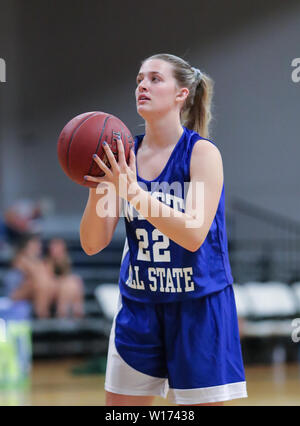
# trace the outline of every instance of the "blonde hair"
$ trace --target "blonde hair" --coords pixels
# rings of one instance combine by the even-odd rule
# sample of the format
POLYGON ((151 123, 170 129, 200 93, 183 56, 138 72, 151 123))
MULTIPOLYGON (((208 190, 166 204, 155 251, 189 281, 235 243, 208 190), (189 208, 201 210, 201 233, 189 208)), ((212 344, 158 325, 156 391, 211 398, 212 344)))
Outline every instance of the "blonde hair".
POLYGON ((142 64, 148 60, 153 59, 160 59, 170 63, 173 65, 173 75, 179 87, 185 87, 189 89, 189 94, 181 110, 180 117, 182 124, 186 127, 197 132, 201 136, 208 139, 210 131, 209 127, 212 117, 211 109, 212 105, 213 90, 214 82, 206 73, 200 72, 196 72, 194 68, 186 61, 179 57, 174 55, 161 53, 153 55, 143 60, 142 64))

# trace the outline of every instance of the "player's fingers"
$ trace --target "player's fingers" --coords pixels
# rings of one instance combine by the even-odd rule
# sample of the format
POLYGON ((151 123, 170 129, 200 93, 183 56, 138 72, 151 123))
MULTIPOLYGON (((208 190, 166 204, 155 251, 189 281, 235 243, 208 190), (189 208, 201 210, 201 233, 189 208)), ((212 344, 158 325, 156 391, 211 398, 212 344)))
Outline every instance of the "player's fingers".
POLYGON ((113 153, 112 152, 107 142, 103 142, 104 149, 107 157, 111 166, 112 170, 115 171, 118 169, 118 164, 113 153))
POLYGON ((100 158, 97 154, 93 154, 93 159, 97 164, 102 171, 104 171, 107 176, 111 176, 112 174, 111 170, 106 165, 100 158))
POLYGON ((89 181, 99 183, 105 182, 106 181, 106 177, 105 176, 101 177, 97 177, 88 175, 85 175, 84 178, 85 181, 89 181))
POLYGON ((126 166, 126 162, 124 148, 122 140, 120 136, 119 135, 117 140, 118 152, 118 162, 121 167, 125 167, 126 166))
POLYGON ((132 147, 130 150, 130 154, 129 165, 130 169, 136 174, 136 157, 134 151, 134 150, 132 147))

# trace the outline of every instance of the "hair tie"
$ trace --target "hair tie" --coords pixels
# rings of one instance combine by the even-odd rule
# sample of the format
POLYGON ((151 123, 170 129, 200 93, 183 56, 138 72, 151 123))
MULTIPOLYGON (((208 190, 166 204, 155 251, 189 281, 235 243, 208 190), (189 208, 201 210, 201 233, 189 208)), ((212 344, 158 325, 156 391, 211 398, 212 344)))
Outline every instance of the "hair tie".
POLYGON ((202 80, 203 76, 202 72, 197 68, 193 67, 192 66, 192 70, 194 71, 195 76, 195 80, 199 80, 199 82, 202 80))

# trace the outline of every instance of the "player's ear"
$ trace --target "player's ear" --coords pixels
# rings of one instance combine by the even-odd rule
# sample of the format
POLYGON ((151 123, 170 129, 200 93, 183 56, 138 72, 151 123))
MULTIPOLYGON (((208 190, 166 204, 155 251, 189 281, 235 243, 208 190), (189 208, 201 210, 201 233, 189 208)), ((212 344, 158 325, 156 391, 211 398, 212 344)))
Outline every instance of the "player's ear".
POLYGON ((176 100, 179 102, 185 102, 185 101, 187 98, 189 94, 189 92, 188 88, 184 88, 186 87, 182 88, 178 88, 178 90, 176 96, 176 100))

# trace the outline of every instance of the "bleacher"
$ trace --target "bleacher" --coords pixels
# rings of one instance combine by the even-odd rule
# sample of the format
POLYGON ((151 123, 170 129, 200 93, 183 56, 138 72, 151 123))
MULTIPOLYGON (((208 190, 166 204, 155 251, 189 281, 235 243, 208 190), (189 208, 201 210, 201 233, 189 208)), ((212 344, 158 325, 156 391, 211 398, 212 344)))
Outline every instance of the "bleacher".
POLYGON ((296 221, 265 208, 254 205, 247 201, 237 198, 232 200, 227 222, 230 236, 229 245, 230 262, 235 280, 234 286, 237 309, 240 320, 243 352, 246 363, 254 363, 261 362, 272 363, 288 361, 295 362, 300 361, 300 348, 296 341, 300 336, 300 328, 296 329, 300 315, 300 224, 296 221))
MULTIPOLYGON (((77 219, 61 230, 63 221, 60 221, 60 227, 51 225, 46 226, 42 235, 43 245, 46 246, 49 239, 53 236, 59 235, 65 239, 72 262, 73 272, 81 276, 84 282, 84 300, 85 316, 81 319, 57 319, 54 315, 50 318, 44 319, 32 318, 33 358, 45 358, 67 356, 106 354, 111 323, 109 319, 105 316, 95 295, 96 288, 106 283, 112 283, 117 285, 118 281, 120 264, 125 237, 123 219, 121 219, 117 227, 112 241, 108 247, 101 252, 93 256, 86 255, 81 248, 78 234, 77 219)), ((10 254, 2 252, 0 256, 0 298, 1 296, 1 280, 9 267, 10 254)))
POLYGON ((274 363, 278 361, 278 354, 281 353, 281 361, 298 361, 300 353, 295 336, 296 331, 300 339, 300 320, 298 326, 298 332, 296 329, 296 319, 300 317, 300 302, 299 293, 300 283, 296 282, 291 285, 283 282, 267 281, 269 282, 248 282, 241 284, 235 283, 234 288, 237 310, 241 326, 240 328, 246 361, 248 362, 267 362, 274 363))

